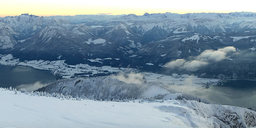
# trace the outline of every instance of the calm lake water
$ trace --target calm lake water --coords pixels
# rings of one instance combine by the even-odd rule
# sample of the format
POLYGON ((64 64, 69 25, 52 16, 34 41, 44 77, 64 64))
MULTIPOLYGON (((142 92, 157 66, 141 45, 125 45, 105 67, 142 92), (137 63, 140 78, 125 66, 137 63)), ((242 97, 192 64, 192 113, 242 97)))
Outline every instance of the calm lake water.
POLYGON ((220 86, 214 85, 208 87, 208 88, 200 86, 183 86, 182 88, 178 87, 169 87, 177 92, 181 92, 190 95, 205 99, 211 103, 218 104, 230 105, 243 107, 252 108, 256 110, 256 81, 244 80, 235 80, 231 81, 228 81, 224 83, 224 84, 220 86))
POLYGON ((38 70, 33 68, 21 66, 4 66, 0 65, 0 87, 15 87, 24 84, 32 84, 38 82, 43 83, 47 83, 52 82, 56 80, 56 77, 48 71, 38 70))
POLYGON ((212 91, 212 95, 208 95, 206 98, 215 103, 217 103, 229 105, 233 105, 243 107, 252 108, 256 110, 256 81, 246 80, 231 80, 233 81, 228 81, 223 84, 225 85, 219 86, 214 86, 208 89, 212 91))

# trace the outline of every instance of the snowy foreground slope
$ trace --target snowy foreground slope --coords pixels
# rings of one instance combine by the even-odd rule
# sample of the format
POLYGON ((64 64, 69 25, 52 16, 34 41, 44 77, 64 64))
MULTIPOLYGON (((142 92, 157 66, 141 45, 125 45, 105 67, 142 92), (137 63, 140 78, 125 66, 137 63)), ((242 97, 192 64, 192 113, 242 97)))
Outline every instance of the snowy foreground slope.
POLYGON ((147 102, 136 101, 124 102, 119 102, 84 100, 60 99, 52 97, 41 96, 37 96, 34 94, 26 94, 18 92, 0 89, 0 99, 1 103, 0 108, 0 128, 76 128, 162 128, 179 127, 200 127, 204 128, 217 127, 256 127, 256 113, 247 109, 236 107, 217 105, 213 105, 201 103, 194 101, 184 101, 172 100, 160 102, 161 101, 147 102))

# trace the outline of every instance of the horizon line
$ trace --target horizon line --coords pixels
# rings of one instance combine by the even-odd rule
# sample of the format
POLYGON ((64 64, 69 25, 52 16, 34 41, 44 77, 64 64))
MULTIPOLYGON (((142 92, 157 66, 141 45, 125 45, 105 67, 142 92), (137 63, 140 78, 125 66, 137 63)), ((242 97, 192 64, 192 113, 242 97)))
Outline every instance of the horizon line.
POLYGON ((190 14, 215 14, 213 13, 217 14, 221 14, 238 13, 255 13, 256 15, 256 10, 255 12, 253 11, 224 11, 226 12, 222 11, 200 11, 200 12, 195 11, 193 12, 151 12, 153 13, 147 12, 139 14, 131 13, 118 14, 108 13, 102 13, 88 14, 90 13, 86 14, 87 13, 81 14, 67 15, 57 14, 53 14, 39 15, 31 13, 25 13, 10 15, 0 15, 0 17, 7 17, 14 16, 27 15, 31 15, 43 17, 47 17, 62 16, 77 16, 90 15, 94 16, 92 15, 110 15, 114 16, 127 15, 131 15, 142 16, 147 13, 150 14, 163 14, 167 13, 183 15, 190 14))

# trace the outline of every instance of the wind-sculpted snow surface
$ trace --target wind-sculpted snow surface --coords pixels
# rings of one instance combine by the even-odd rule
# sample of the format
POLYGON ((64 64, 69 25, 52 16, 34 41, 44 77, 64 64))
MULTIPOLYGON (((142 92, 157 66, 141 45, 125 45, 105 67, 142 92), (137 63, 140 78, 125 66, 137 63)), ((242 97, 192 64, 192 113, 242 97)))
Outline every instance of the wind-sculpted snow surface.
POLYGON ((0 97, 1 105, 0 114, 1 112, 0 121, 0 127, 3 128, 46 128, 86 128, 84 127, 93 128, 172 128, 239 128, 256 127, 256 112, 244 108, 218 105, 206 104, 194 101, 178 100, 168 100, 161 102, 156 100, 151 102, 139 101, 138 100, 126 102, 101 101, 85 100, 77 100, 58 98, 54 97, 40 96, 36 93, 29 93, 25 94, 18 91, 11 91, 0 88, 0 97))

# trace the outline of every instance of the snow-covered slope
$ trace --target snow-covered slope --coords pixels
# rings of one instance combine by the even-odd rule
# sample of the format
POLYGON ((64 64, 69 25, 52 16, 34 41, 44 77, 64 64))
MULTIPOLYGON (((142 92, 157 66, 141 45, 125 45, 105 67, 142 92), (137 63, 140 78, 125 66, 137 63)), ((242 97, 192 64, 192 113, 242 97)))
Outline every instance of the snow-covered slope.
POLYGON ((256 113, 247 109, 236 107, 216 105, 206 104, 193 101, 181 101, 173 100, 160 102, 160 101, 149 102, 141 101, 119 102, 84 100, 77 100, 40 96, 37 94, 26 94, 15 91, 9 91, 4 89, 0 89, 0 99, 1 103, 0 110, 0 127, 3 128, 46 128, 55 128, 59 127, 64 128, 136 128, 185 128, 190 127, 205 128, 234 127, 239 128, 252 127, 256 127, 256 113))
POLYGON ((11 48, 17 43, 13 37, 13 35, 15 35, 16 34, 13 29, 9 26, 7 24, 3 23, 0 22, 0 49, 6 49, 11 48))

